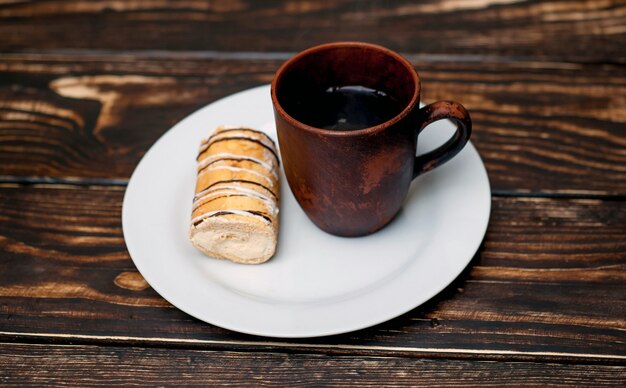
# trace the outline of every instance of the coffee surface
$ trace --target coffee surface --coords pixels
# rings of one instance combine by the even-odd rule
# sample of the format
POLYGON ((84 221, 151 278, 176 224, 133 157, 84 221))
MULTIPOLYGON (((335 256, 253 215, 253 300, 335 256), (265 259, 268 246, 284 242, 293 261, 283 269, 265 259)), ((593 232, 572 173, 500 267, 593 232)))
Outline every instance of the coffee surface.
POLYGON ((288 108, 288 113, 297 120, 308 125, 318 128, 341 131, 357 130, 374 126, 386 122, 401 112, 403 107, 396 99, 382 91, 376 90, 362 86, 343 86, 339 87, 331 87, 323 91, 308 94, 299 101, 294 101, 293 105, 288 108))

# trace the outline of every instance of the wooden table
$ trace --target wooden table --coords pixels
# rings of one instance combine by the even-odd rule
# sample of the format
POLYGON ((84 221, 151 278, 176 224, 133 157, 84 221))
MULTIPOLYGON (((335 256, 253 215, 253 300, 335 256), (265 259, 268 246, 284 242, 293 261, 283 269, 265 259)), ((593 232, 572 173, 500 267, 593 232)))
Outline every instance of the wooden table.
POLYGON ((617 386, 626 384, 626 1, 518 1, 512 0, 342 1, 32 1, 4 0, 0 4, 0 384, 91 384, 120 383, 144 385, 255 384, 376 385, 512 385, 617 386), (424 78, 424 102, 445 98, 463 102, 472 112, 475 127, 472 139, 487 167, 492 187, 492 216, 484 243, 465 272, 433 300, 394 320, 365 330, 329 338, 284 340, 243 335, 203 323, 174 308, 147 285, 132 263, 123 241, 120 214, 128 177, 146 150, 171 126, 196 109, 233 92, 269 82, 280 64, 295 52, 315 44, 336 40, 361 40, 381 44, 405 54, 424 78))

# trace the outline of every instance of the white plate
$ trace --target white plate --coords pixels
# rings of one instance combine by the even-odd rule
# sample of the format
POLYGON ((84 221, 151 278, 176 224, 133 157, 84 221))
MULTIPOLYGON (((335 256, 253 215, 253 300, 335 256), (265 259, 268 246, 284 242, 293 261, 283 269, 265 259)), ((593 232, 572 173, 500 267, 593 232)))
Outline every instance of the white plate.
MULTIPOLYGON (((204 256, 191 245, 187 238, 196 174, 196 154, 200 140, 219 124, 233 124, 263 129, 276 140, 269 86, 265 85, 235 94, 211 104, 190 115, 163 135, 145 155, 132 175, 125 194, 122 217, 125 240, 132 259, 143 276, 158 293, 175 306, 200 320, 235 331, 272 337, 310 337, 344 333, 377 324, 402 314, 420 305, 441 291, 461 273, 478 249, 487 227, 490 211, 490 186, 484 166, 475 148, 470 144, 453 160, 414 181, 403 209, 391 224, 373 235, 357 238, 336 237, 321 231, 302 212, 282 175, 279 246, 276 255, 267 263, 254 266, 237 264, 204 256)), ((439 121, 420 135, 418 152, 433 148, 448 138, 455 129, 451 122, 439 121)))

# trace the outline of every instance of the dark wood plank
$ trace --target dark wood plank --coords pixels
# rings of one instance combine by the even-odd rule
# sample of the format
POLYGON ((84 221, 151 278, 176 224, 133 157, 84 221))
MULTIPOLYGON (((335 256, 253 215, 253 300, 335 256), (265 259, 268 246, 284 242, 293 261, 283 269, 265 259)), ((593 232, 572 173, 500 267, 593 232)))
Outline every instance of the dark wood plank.
POLYGON ((408 0, 390 2, 382 0, 337 0, 320 2, 228 0, 212 1, 94 1, 77 3, 68 0, 42 2, 28 1, 9 1, 0 3, 0 50, 89 48, 96 49, 222 50, 229 51, 297 51, 319 43, 340 40, 361 40, 382 44, 399 51, 417 53, 518 56, 564 61, 626 63, 626 53, 623 49, 626 36, 626 4, 623 0, 597 1, 547 1, 476 0, 456 1, 427 0, 418 3, 408 0))
POLYGON ((51 71, 40 72, 30 64, 25 66, 26 73, 15 72, 21 65, 10 64, 0 76, 0 175, 127 179, 142 155, 161 134, 187 115, 209 102, 239 90, 269 82, 278 63, 205 60, 179 64, 148 60, 137 67, 133 57, 110 60, 105 57, 88 58, 74 56, 75 63, 53 59, 46 61, 51 71), (164 74, 154 74, 159 69, 167 69, 164 74), (87 69, 92 66, 99 68, 95 73, 87 69), (189 74, 188 66, 198 73, 189 74))
MULTIPOLYGON (((141 156, 160 135, 183 117, 209 102, 239 90, 269 82, 282 59, 246 60, 189 54, 177 56, 155 53, 143 55, 68 55, 13 54, 0 58, 0 177, 6 181, 29 177, 126 181, 141 156)), ((493 189, 497 191, 598 195, 626 195, 626 67, 529 62, 510 63, 436 60, 430 57, 409 56, 424 80, 423 100, 452 99, 463 102, 471 111, 475 122, 473 140, 487 166, 493 189)))
POLYGON ((378 355, 424 355, 440 357, 484 357, 489 359, 626 361, 626 207, 619 201, 549 199, 541 198, 494 198, 491 222, 484 244, 468 269, 450 286, 431 301, 396 319, 369 329, 334 337, 304 340, 278 340, 238 334, 195 320, 171 306, 154 292, 136 271, 125 249, 120 222, 123 187, 26 187, 3 185, 0 192, 0 340, 69 342, 197 347, 203 349, 259 349, 378 355))
POLYGON ((625 366, 599 365, 572 365, 551 363, 466 361, 462 360, 436 360, 388 357, 340 357, 321 355, 201 351, 197 350, 111 347, 35 345, 27 344, 0 344, 0 382, 5 386, 41 385, 100 386, 104 384, 143 386, 296 386, 377 387, 416 386, 433 387, 470 386, 474 387, 513 386, 563 386, 608 387, 621 385, 626 379, 625 366))

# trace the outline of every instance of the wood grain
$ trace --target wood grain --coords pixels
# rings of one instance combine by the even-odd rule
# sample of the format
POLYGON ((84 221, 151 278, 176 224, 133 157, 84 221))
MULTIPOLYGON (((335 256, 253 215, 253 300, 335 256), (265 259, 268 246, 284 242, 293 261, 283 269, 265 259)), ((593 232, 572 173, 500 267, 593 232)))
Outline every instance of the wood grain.
POLYGON ((161 386, 302 386, 371 387, 396 387, 401 386, 446 387, 457 386, 488 387, 509 385, 530 387, 559 386, 611 387, 620 385, 626 378, 626 368, 622 366, 596 365, 570 365, 553 363, 507 362, 496 363, 483 361, 437 360, 385 357, 344 357, 297 354, 225 352, 173 349, 129 348, 83 346, 62 346, 19 344, 0 344, 0 382, 5 386, 39 385, 43 383, 61 386, 68 385, 85 387, 106 385, 161 386))
MULTIPOLYGON (((143 154, 156 139, 176 122, 205 104, 239 90, 269 82, 282 59, 245 60, 235 57, 184 54, 173 56, 163 53, 104 55, 92 54, 6 54, 0 60, 0 178, 5 181, 28 178, 125 182, 143 154)), ((452 99, 463 102, 471 111, 474 122, 473 140, 487 166, 493 190, 497 192, 574 194, 626 196, 626 68, 619 66, 529 62, 448 61, 421 56, 409 56, 423 78, 422 100, 452 99)))
POLYGON ((390 2, 384 1, 335 0, 321 2, 228 0, 208 1, 119 1, 111 0, 80 2, 59 0, 46 2, 24 1, 3 1, 0 5, 0 50, 41 49, 111 49, 252 51, 257 52, 280 51, 298 51, 316 44, 340 40, 360 40, 378 43, 403 52, 455 55, 495 55, 501 57, 524 57, 554 61, 620 63, 626 62, 626 53, 623 48, 626 37, 626 3, 622 0, 588 1, 440 0, 428 0, 417 3, 407 0, 390 2))
POLYGON ((0 0, 0 385, 123 385, 346 386, 623 386, 626 381, 626 87, 626 0, 423 0, 332 0, 321 2, 281 0, 129 0, 69 1, 0 0), (167 129, 198 108, 234 92, 270 82, 279 65, 295 52, 319 43, 341 40, 366 40, 405 53, 422 76, 422 100, 454 99, 468 106, 474 121, 473 141, 486 165, 494 193, 488 234, 471 264, 451 285, 427 303, 391 321, 360 331, 327 338, 283 340, 234 333, 192 318, 163 300, 136 270, 126 249, 121 226, 121 207, 127 179, 144 153, 167 129))
MULTIPOLYGON (((128 178, 142 155, 161 134, 187 115, 207 103, 230 93, 269 81, 276 64, 247 62, 229 64, 225 61, 204 61, 205 70, 192 60, 191 65, 202 73, 193 75, 153 74, 155 63, 144 62, 139 67, 152 66, 153 70, 128 71, 127 66, 134 67, 132 58, 123 58, 115 64, 103 57, 87 59, 77 56, 73 58, 84 65, 93 60, 100 71, 92 75, 76 63, 49 61, 51 74, 44 74, 29 66, 28 74, 15 74, 13 65, 4 68, 4 76, 0 76, 0 151, 1 175, 77 178, 128 178)), ((166 63, 160 63, 158 68, 170 68, 166 63)), ((177 65, 171 64, 175 74, 177 65)))
POLYGON ((621 201, 531 198, 494 198, 490 226, 482 247, 470 266, 455 282, 431 301, 396 319, 369 329, 344 335, 310 340, 277 340, 239 334, 197 321, 171 306, 146 285, 132 264, 124 245, 120 222, 123 187, 34 186, 2 185, 0 193, 0 339, 15 341, 34 341, 191 347, 203 349, 260 350, 396 356, 400 355, 530 360, 538 359, 579 361, 584 360, 626 362, 626 208, 621 201))

